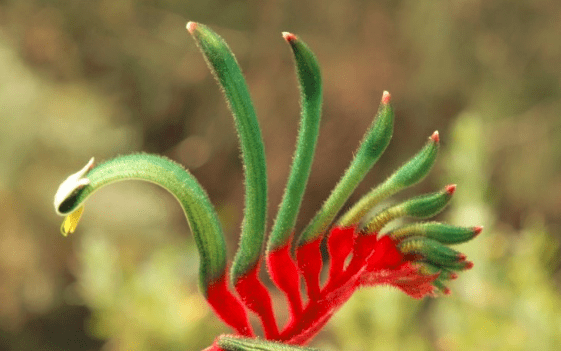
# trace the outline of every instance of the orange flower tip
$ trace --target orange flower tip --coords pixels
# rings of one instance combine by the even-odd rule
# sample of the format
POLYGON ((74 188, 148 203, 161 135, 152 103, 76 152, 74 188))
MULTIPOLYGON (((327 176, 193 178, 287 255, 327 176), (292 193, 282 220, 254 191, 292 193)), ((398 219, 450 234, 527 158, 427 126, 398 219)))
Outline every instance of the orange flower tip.
POLYGON ((449 195, 453 195, 456 189, 456 184, 450 184, 452 185, 447 185, 445 188, 445 190, 449 195))
POLYGON ((391 97, 390 93, 388 91, 384 91, 383 94, 382 99, 382 103, 387 105, 388 104, 390 103, 391 97))
POLYGON ((480 234, 482 232, 483 228, 482 226, 477 226, 473 228, 473 231, 475 235, 476 236, 480 234))
POLYGON ((435 132, 431 135, 430 139, 436 143, 440 142, 439 141, 439 132, 437 131, 433 131, 435 132))
POLYGON ((467 256, 465 254, 461 253, 459 254, 458 255, 458 261, 462 262, 466 260, 467 258, 467 256))
POLYGON ((282 35, 285 40, 289 43, 296 41, 297 39, 296 35, 293 34, 289 32, 282 32, 282 35))
POLYGON ((197 23, 191 21, 187 23, 186 27, 190 34, 193 34, 197 27, 197 23))

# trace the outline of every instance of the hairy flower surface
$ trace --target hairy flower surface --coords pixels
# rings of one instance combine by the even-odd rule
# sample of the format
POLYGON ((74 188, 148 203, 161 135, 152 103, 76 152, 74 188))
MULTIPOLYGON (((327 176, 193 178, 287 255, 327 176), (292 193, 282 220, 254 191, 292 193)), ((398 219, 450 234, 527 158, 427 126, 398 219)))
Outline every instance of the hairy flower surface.
POLYGON ((233 115, 241 146, 241 154, 245 175, 245 207, 239 247, 231 265, 227 264, 225 240, 216 212, 204 190, 195 178, 180 165, 164 157, 147 154, 121 156, 97 165, 92 158, 85 167, 65 180, 55 195, 55 209, 58 214, 66 216, 61 228, 63 235, 74 232, 84 209, 83 202, 99 188, 117 181, 135 179, 156 183, 171 192, 181 204, 194 236, 200 257, 199 282, 200 290, 216 314, 233 329, 234 334, 219 336, 207 350, 241 351, 262 350, 314 350, 301 346, 309 342, 359 287, 383 285, 396 287, 415 299, 451 293, 445 282, 457 278, 457 273, 473 266, 466 256, 448 246, 470 240, 481 232, 481 227, 459 227, 437 222, 413 222, 384 232, 387 223, 399 218, 426 220, 442 211, 452 197, 457 185, 449 185, 436 192, 415 197, 372 213, 373 209, 393 194, 422 180, 435 162, 439 146, 439 133, 434 132, 420 151, 383 182, 371 190, 345 213, 336 218, 344 204, 387 147, 393 134, 394 116, 389 92, 383 92, 379 109, 348 168, 309 225, 298 236, 293 231, 311 168, 319 129, 322 101, 322 84, 319 66, 313 53, 297 36, 284 32, 283 36, 293 51, 301 95, 301 123, 293 162, 282 201, 264 251, 267 209, 267 174, 262 137, 248 89, 238 64, 225 42, 205 25, 189 22, 187 28, 201 50, 206 61, 222 88, 233 115), (291 316, 285 326, 279 327, 275 318, 269 288, 258 278, 262 263, 266 265, 271 280, 286 297, 291 316), (264 339, 256 338, 247 314, 250 310, 261 319, 264 339), (320 247, 325 242, 329 260, 323 261, 320 247), (324 283, 319 279, 324 268, 328 273, 324 283), (301 282, 306 286, 306 299, 301 294, 301 282))

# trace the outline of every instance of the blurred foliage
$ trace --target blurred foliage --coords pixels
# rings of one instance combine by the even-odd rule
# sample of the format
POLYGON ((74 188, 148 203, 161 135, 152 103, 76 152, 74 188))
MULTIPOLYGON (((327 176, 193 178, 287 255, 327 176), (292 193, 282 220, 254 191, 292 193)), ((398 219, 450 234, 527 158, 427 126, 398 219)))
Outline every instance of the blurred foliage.
MULTIPOLYGON (((316 159, 299 221, 299 228, 310 219, 343 171, 377 107, 383 89, 391 91, 396 110, 396 129, 388 151, 354 196, 354 200, 400 165, 437 128, 443 140, 441 158, 428 180, 413 190, 417 193, 433 190, 446 183, 458 183, 456 199, 443 216, 456 225, 485 225, 484 234, 461 249, 476 263, 474 269, 460 276, 450 297, 415 301, 396 291, 383 288, 362 291, 347 304, 312 344, 327 350, 534 350, 561 349, 561 315, 559 246, 561 221, 561 49, 557 32, 561 33, 561 2, 554 0, 485 1, 481 0, 321 1, 120 1, 10 0, 0 2, 0 316, 0 350, 200 350, 226 329, 213 315, 196 289, 197 255, 181 211, 172 198, 154 186, 132 183, 118 184, 97 194, 89 203, 77 235, 67 239, 59 235, 60 220, 52 210, 52 197, 60 182, 94 156, 99 160, 138 150, 165 154, 188 166, 207 189, 220 215, 233 252, 242 212, 242 172, 230 116, 218 90, 184 25, 189 19, 208 24, 229 42, 246 74, 262 124, 269 169, 271 217, 280 200, 293 150, 298 118, 298 95, 290 54, 279 33, 285 29, 302 36, 318 55, 325 78, 324 117, 316 159)), ((282 296, 277 296, 279 315, 283 315, 282 296)))

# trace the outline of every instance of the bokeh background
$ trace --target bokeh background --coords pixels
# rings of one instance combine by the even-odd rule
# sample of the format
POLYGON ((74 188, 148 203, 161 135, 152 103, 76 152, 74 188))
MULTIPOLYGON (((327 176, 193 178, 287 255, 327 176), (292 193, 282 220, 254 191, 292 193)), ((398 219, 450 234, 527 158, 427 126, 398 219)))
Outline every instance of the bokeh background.
MULTIPOLYGON (((344 170, 376 110, 383 90, 391 91, 397 116, 393 141, 351 200, 355 200, 418 150, 433 131, 439 129, 443 146, 436 167, 425 181, 396 199, 435 190, 448 183, 459 184, 452 205, 438 218, 457 225, 484 225, 483 235, 460 247, 476 264, 451 285, 452 296, 417 301, 387 287, 359 291, 311 344, 326 350, 561 350, 561 281, 559 247, 561 220, 561 3, 557 0, 392 0, 366 1, 312 0, 302 1, 150 0, 96 1, 52 0, 0 0, 0 350, 201 350, 228 329, 213 316, 196 287, 198 257, 186 222, 173 197, 151 184, 127 182, 103 189, 90 200, 76 234, 67 239, 58 234, 62 218, 55 216, 51 200, 60 182, 95 156, 97 160, 139 151, 163 154, 183 163, 199 179, 216 205, 233 255, 242 215, 243 179, 236 137, 226 104, 185 26, 188 19, 208 24, 228 41, 245 72, 262 127, 268 161, 271 219, 281 198, 293 151, 299 115, 298 94, 290 50, 280 36, 281 31, 295 32, 313 48, 322 66, 325 84, 324 113, 316 158, 298 224, 300 230, 319 207, 344 170)), ((279 315, 283 317, 282 296, 275 296, 279 315)))

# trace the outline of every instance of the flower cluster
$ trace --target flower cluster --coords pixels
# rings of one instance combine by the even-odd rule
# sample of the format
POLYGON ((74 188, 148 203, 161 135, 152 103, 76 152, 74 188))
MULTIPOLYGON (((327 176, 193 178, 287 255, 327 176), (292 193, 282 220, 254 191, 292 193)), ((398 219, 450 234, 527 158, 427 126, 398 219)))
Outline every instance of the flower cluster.
POLYGON ((95 166, 93 159, 81 170, 64 181, 55 195, 55 208, 58 214, 66 216, 62 226, 63 235, 74 232, 83 211, 83 203, 93 192, 112 182, 130 179, 141 179, 161 185, 179 200, 195 237, 200 256, 200 290, 217 315, 234 330, 234 334, 221 336, 207 350, 241 351, 258 350, 312 350, 301 346, 309 342, 358 288, 365 286, 386 285, 398 288, 413 298, 450 293, 445 282, 456 278, 459 271, 470 269, 473 265, 464 255, 448 246, 470 240, 481 232, 481 227, 459 227, 437 222, 413 222, 384 232, 388 223, 398 218, 427 219, 442 211, 449 202, 456 188, 450 184, 437 192, 416 197, 372 213, 376 207, 393 194, 422 180, 435 162, 439 146, 439 133, 434 132, 420 151, 383 182, 375 187, 345 213, 336 218, 345 202, 385 150, 393 134, 394 116, 388 92, 383 93, 379 109, 347 170, 311 222, 299 235, 295 235, 294 227, 310 171, 318 134, 322 101, 322 84, 319 66, 313 53, 299 38, 290 33, 282 33, 294 55, 301 95, 301 123, 291 171, 280 207, 267 241, 266 251, 262 250, 266 234, 267 191, 266 166, 261 132, 244 78, 234 56, 222 38, 204 25, 189 22, 186 27, 196 41, 213 73, 222 87, 232 112, 240 141, 246 182, 245 211, 238 250, 228 273, 224 236, 214 208, 204 190, 193 176, 180 165, 164 157, 146 154, 136 154, 118 157, 95 166), (279 328, 274 314, 270 292, 258 275, 264 263, 271 280, 286 297, 291 317, 283 328, 279 328), (257 339, 248 318, 248 311, 255 313, 262 322, 264 339, 257 339), (328 261, 323 261, 320 248, 323 243, 327 247, 328 261), (328 273, 324 282, 319 279, 325 264, 328 273), (306 288, 306 299, 300 294, 302 280, 306 288))

